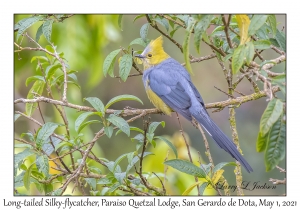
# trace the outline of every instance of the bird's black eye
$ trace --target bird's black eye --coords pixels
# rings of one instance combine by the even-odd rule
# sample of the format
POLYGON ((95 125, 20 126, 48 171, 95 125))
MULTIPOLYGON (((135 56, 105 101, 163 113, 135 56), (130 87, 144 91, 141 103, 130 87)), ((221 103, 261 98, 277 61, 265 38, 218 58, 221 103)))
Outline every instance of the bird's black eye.
POLYGON ((152 57, 152 54, 148 54, 148 57, 152 57))

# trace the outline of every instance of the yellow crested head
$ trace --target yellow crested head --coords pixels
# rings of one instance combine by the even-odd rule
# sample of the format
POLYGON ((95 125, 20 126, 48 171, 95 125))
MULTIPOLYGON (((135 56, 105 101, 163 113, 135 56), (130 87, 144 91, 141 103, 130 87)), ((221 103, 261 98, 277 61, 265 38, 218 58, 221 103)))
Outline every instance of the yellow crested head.
POLYGON ((160 63, 170 57, 164 50, 162 44, 163 44, 163 40, 162 36, 160 36, 156 39, 151 41, 145 49, 142 54, 138 55, 135 56, 139 58, 142 60, 144 67, 144 69, 147 69, 160 63))

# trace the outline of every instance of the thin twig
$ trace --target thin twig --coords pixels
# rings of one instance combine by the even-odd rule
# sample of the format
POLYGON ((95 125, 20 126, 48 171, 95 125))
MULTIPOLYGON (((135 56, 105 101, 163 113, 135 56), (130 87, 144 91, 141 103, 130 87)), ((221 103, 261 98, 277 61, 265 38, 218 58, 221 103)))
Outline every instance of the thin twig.
MULTIPOLYGON (((199 62, 197 63, 204 61, 204 60, 208 60, 216 57, 216 54, 214 53, 211 54, 206 56, 204 56, 197 58, 190 59, 190 63, 194 63, 199 62)), ((187 64, 183 63, 180 65, 184 66, 187 64)))
POLYGON ((235 98, 236 98, 236 97, 230 94, 229 94, 224 91, 220 89, 215 86, 213 87, 216 88, 216 89, 230 97, 235 98))
POLYGON ((268 180, 274 184, 275 185, 285 184, 284 185, 286 184, 286 178, 283 179, 285 180, 280 180, 271 178, 268 180))
POLYGON ((229 15, 228 19, 228 23, 226 23, 225 16, 226 15, 222 15, 222 20, 225 27, 224 29, 226 36, 227 42, 230 48, 233 48, 233 46, 229 35, 228 28, 230 21, 231 15, 229 15))
POLYGON ((162 188, 165 195, 166 191, 164 184, 157 174, 154 172, 152 172, 159 180, 162 186, 162 188))
POLYGON ((286 173, 286 170, 278 166, 275 167, 282 173, 286 173))
MULTIPOLYGON (((179 124, 180 128, 180 132, 184 140, 186 146, 189 159, 192 164, 193 162, 192 157, 190 151, 190 147, 187 141, 183 132, 183 130, 179 117, 178 113, 176 112, 177 117, 179 124)), ((200 197, 200 188, 198 184, 197 187, 198 194, 200 197)), ((198 177, 195 176, 194 178, 196 183, 198 182, 198 177)))

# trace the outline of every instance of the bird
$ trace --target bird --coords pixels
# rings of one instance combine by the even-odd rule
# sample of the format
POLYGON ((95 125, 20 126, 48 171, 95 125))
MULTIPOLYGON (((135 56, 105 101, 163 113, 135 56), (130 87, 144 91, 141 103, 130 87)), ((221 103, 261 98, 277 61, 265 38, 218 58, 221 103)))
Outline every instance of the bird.
POLYGON ((134 56, 142 61, 144 69, 142 79, 148 97, 155 107, 165 114, 170 116, 173 111, 177 112, 190 122, 194 119, 201 125, 217 144, 221 148, 223 149, 239 162, 247 171, 249 173, 253 171, 250 165, 240 153, 237 148, 237 147, 216 124, 211 118, 206 110, 204 102, 200 94, 192 82, 190 75, 186 69, 177 61, 169 56, 163 49, 163 40, 162 36, 160 36, 149 43, 141 54, 137 54, 134 56))

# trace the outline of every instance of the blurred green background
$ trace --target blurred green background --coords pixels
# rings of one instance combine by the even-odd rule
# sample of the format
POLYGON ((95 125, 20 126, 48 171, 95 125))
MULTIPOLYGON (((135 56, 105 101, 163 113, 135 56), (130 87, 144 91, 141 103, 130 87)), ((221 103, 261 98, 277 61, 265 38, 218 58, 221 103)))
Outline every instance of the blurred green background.
MULTIPOLYGON (((98 97, 106 104, 114 95, 129 94, 139 97, 144 103, 143 105, 133 101, 125 101, 114 104, 111 108, 116 109, 122 109, 127 106, 144 109, 153 107, 146 95, 141 77, 130 77, 125 83, 119 79, 103 76, 102 69, 104 59, 110 52, 121 47, 127 48, 130 42, 136 38, 140 37, 140 28, 147 21, 144 17, 133 22, 135 15, 124 15, 122 31, 118 26, 118 15, 75 15, 59 23, 53 23, 52 40, 58 52, 64 52, 64 56, 72 70, 78 71, 77 76, 81 89, 72 84, 68 86, 68 99, 71 103, 90 106, 81 99, 88 97, 98 97)), ((270 172, 265 172, 264 157, 263 153, 257 153, 255 147, 256 140, 259 129, 260 118, 267 104, 266 97, 240 105, 236 110, 237 128, 241 146, 244 156, 255 171, 249 175, 243 168, 243 180, 250 183, 251 187, 255 181, 262 185, 266 184, 272 186, 268 178, 282 179, 286 176, 275 169, 270 172)), ((206 103, 227 100, 227 96, 213 87, 215 86, 225 91, 227 90, 227 84, 221 68, 215 58, 201 63, 193 63, 192 67, 194 72, 193 81, 206 103)), ((27 87, 25 85, 26 78, 36 74, 36 64, 29 62, 34 55, 45 55, 41 52, 24 51, 19 53, 14 53, 14 99, 25 98, 32 84, 27 87)), ((126 135, 120 134, 112 138, 102 137, 94 147, 92 151, 100 157, 104 157, 110 160, 114 160, 122 154, 134 151, 135 145, 126 135)), ((166 121, 166 128, 157 128, 156 135, 165 135, 174 140, 181 141, 178 136, 179 126, 175 113, 171 117, 160 115, 151 115, 151 121, 166 121)), ((163 173, 163 161, 167 155, 167 148, 162 144, 158 144, 156 148, 151 149, 155 156, 148 156, 145 160, 145 171, 163 173)), ((195 154, 194 163, 197 159, 197 150, 202 156, 203 160, 208 161, 204 154, 205 150, 200 132, 196 129, 186 120, 180 117, 184 130, 189 137, 195 154)), ((220 112, 212 113, 212 109, 208 110, 212 118, 227 135, 231 136, 228 107, 220 112)), ((281 195, 286 193, 286 185, 277 185, 275 189, 257 189, 252 191, 244 190, 245 195, 281 195)), ((234 160, 222 150, 209 138, 211 152, 215 163, 234 160)), ((37 130, 38 126, 22 117, 15 124, 15 137, 24 132, 37 130)), ((55 109, 50 104, 40 103, 46 121, 63 122, 55 109)), ((164 48, 169 55, 182 63, 184 62, 183 54, 174 44, 164 37, 164 48)), ((71 135, 77 135, 74 129, 74 123, 80 113, 73 109, 65 108, 69 122, 71 135)), ((84 129, 84 142, 90 141, 96 132, 101 128, 99 124, 94 124, 84 129)), ((197 54, 192 44, 189 52, 194 56, 198 57, 211 54, 211 49, 201 42, 201 55, 197 54)), ((250 94, 254 92, 251 86, 247 80, 243 80, 236 89, 245 94, 250 94)), ((235 185, 235 178, 232 168, 227 167, 224 174, 230 185, 235 185)), ((286 15, 276 15, 279 30, 285 29, 286 15)), ((185 31, 180 29, 174 34, 174 39, 179 43, 183 43, 185 31)), ((262 55, 266 60, 279 57, 274 51, 268 50, 262 55)), ((187 175, 185 179, 187 183, 183 183, 180 189, 184 189, 194 182, 194 177, 187 175)), ((36 31, 41 24, 37 23, 28 29, 28 33, 31 37, 35 37, 36 31)), ((148 37, 150 39, 155 39, 160 35, 156 30, 150 27, 148 37)), ((34 43, 29 42, 25 37, 20 45, 34 47, 34 43)), ((142 127, 142 119, 137 119, 130 126, 142 127)), ((15 23, 31 15, 15 15, 15 23)), ((284 72, 284 63, 273 68, 277 72, 284 72)), ((24 112, 25 105, 20 103, 15 105, 15 109, 24 112)), ((171 194, 181 194, 174 186, 169 188, 171 194)), ((36 110, 33 117, 42 123, 40 114, 36 110)), ((48 44, 43 35, 39 42, 44 47, 48 44)), ((134 50, 143 50, 141 46, 133 44, 134 50)), ((171 177, 175 172, 169 168, 167 175, 171 177)), ((286 168, 285 159, 278 166, 286 168)), ((118 62, 115 66, 115 75, 118 75, 118 62)), ((177 146, 184 149, 184 145, 177 142, 177 146)), ((58 133, 63 132, 63 128, 58 128, 58 133)), ((210 34, 213 29, 212 26, 207 33, 210 34)), ((59 95, 55 94, 54 98, 59 99, 59 95)), ((137 73, 132 67, 131 73, 137 73)), ((69 159, 65 158, 66 163, 70 163, 69 159)), ((21 152, 18 148, 15 152, 21 152)), ((170 150, 169 158, 172 158, 170 150)), ((79 153, 74 155, 80 157, 79 153)), ((183 150, 182 154, 187 154, 183 150)), ((131 137, 135 136, 132 132, 131 137)))

